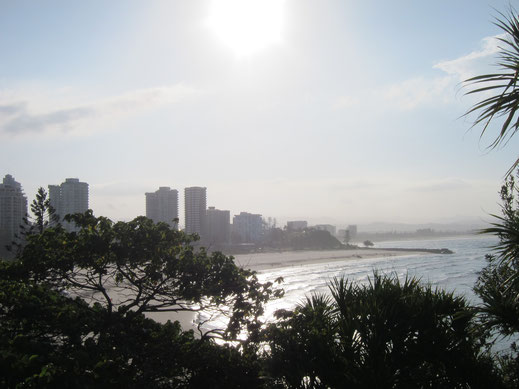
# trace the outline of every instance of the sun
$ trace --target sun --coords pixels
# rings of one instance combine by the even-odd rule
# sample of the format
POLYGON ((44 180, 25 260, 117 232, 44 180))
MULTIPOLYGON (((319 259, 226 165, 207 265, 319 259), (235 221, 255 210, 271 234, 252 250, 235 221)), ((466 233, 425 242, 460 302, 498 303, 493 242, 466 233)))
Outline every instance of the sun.
POLYGON ((280 43, 282 39, 284 0, 212 0, 208 21, 208 25, 221 42, 227 46, 239 57, 247 57, 270 46, 280 43))

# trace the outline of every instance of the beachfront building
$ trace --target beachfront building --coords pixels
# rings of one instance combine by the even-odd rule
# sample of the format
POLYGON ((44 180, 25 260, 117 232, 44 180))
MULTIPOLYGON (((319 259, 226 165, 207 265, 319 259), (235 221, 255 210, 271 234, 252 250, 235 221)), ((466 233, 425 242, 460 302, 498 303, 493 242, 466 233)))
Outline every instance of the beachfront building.
POLYGON ((146 203, 146 216, 156 223, 163 222, 168 224, 174 228, 178 228, 178 191, 170 188, 171 187, 160 187, 156 192, 145 193, 146 203))
POLYGON ((307 228, 307 221, 287 221, 287 230, 294 231, 302 230, 307 228))
POLYGON ((348 227, 349 235, 350 239, 355 239, 357 236, 357 225, 349 225, 348 227))
POLYGON ((7 251, 5 246, 20 241, 19 232, 24 218, 27 214, 27 199, 23 191, 21 184, 16 181, 11 175, 7 174, 0 185, 0 258, 7 258, 13 256, 7 251))
POLYGON ((64 221, 64 217, 69 214, 82 213, 86 212, 89 208, 89 193, 88 184, 84 182, 80 182, 78 178, 67 178, 61 185, 48 185, 50 203, 59 217, 59 219, 65 229, 70 232, 79 230, 78 229, 75 224, 64 221))
POLYGON ((263 222, 261 214, 253 214, 245 212, 240 212, 240 214, 233 217, 233 227, 232 225, 233 238, 236 242, 234 243, 255 243, 259 242, 262 238, 263 232, 263 222))
POLYGON ((219 210, 214 207, 209 207, 206 212, 206 220, 205 241, 209 247, 212 245, 225 245, 230 243, 230 210, 219 210))
POLYGON ((189 187, 184 189, 185 201, 185 232, 189 234, 196 233, 202 238, 204 236, 204 232, 206 213, 207 200, 206 187, 189 187))

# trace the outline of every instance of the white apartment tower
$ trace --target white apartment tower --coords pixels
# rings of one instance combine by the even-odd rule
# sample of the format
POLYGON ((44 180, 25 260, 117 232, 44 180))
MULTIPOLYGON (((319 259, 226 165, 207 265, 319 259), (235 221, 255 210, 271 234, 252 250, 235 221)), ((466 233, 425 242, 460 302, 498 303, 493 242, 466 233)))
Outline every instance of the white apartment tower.
POLYGON ((76 178, 67 178, 61 185, 48 185, 50 203, 59 217, 62 224, 67 231, 76 231, 77 229, 73 223, 63 222, 63 218, 68 214, 83 213, 89 209, 88 198, 89 197, 88 184, 80 181, 76 178))
POLYGON ((22 225, 24 217, 27 215, 27 200, 20 183, 17 182, 11 175, 7 174, 0 185, 0 257, 7 257, 8 255, 5 246, 10 244, 14 241, 18 240, 17 237, 20 232, 20 225, 22 225))
POLYGON ((156 192, 145 193, 146 199, 146 216, 156 223, 161 222, 168 223, 171 227, 178 228, 178 223, 174 222, 174 219, 178 219, 178 191, 170 188, 171 187, 160 187, 156 192))
POLYGON ((185 232, 189 234, 196 233, 203 237, 204 233, 207 200, 206 191, 206 187, 189 187, 184 189, 185 199, 185 232))

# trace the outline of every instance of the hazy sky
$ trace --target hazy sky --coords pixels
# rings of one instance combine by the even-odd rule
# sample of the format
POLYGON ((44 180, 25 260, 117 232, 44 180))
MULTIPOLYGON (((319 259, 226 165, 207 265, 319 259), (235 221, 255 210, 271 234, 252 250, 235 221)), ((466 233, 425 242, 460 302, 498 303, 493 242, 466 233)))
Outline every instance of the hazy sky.
POLYGON ((70 176, 90 183, 90 204, 96 214, 126 220, 145 213, 145 193, 166 185, 179 190, 182 216, 184 186, 207 186, 209 205, 236 213, 246 211, 285 220, 305 218, 313 222, 346 224, 376 221, 431 222, 463 217, 485 218, 486 213, 498 211, 498 192, 504 175, 516 157, 519 139, 512 140, 507 148, 487 153, 488 139, 479 140, 479 130, 469 131, 470 119, 460 117, 476 101, 464 95, 461 80, 492 69, 497 45, 494 37, 501 32, 492 22, 497 10, 506 11, 509 1, 450 0, 428 1, 350 1, 262 0, 257 2, 196 0, 182 1, 103 0, 96 1, 0 0, 0 176, 11 173, 32 199, 38 187, 60 183, 70 176))

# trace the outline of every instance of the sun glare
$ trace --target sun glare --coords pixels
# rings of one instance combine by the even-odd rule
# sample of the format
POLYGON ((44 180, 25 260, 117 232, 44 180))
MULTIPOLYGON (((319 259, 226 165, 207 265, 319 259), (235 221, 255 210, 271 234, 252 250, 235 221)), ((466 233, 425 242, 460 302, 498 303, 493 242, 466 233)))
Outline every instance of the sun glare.
POLYGON ((283 18, 284 0, 213 0, 209 17, 208 22, 210 28, 220 40, 234 52, 239 57, 245 57, 253 54, 272 45, 280 43, 282 36, 283 18))

